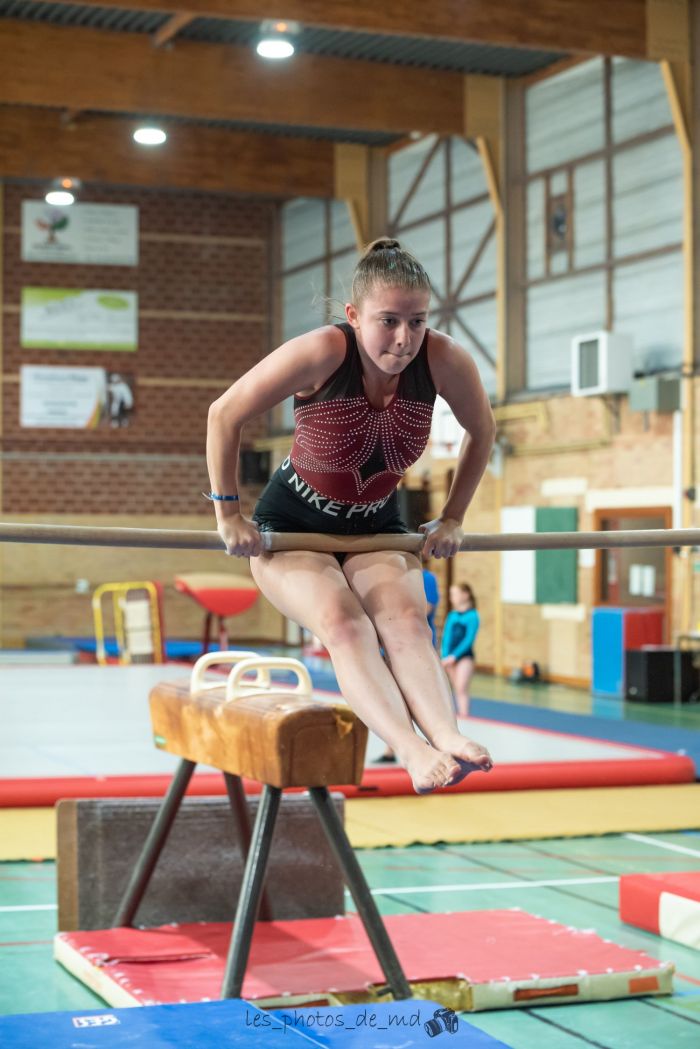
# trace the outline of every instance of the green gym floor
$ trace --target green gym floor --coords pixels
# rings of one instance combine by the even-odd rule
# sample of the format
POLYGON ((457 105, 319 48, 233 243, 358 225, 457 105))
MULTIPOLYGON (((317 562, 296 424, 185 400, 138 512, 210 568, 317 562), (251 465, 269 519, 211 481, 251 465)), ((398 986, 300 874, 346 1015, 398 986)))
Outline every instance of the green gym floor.
MULTIPOLYGON (((421 846, 358 851, 358 856, 383 914, 445 912, 457 910, 518 907, 535 914, 596 932, 603 937, 676 964, 674 996, 576 1005, 547 1006, 469 1014, 469 1021, 515 1049, 573 1049, 587 1045, 607 1049, 666 1049, 677 1046, 700 1047, 700 953, 620 923, 617 906, 617 876, 624 873, 684 870, 700 870, 700 833, 669 833, 649 835, 628 835, 509 843, 421 846)), ((56 882, 54 862, 0 863, 0 1014, 100 1008, 103 1002, 52 961, 52 940, 56 927, 56 882)), ((556 686, 521 687, 479 676, 473 694, 483 698, 606 717, 599 703, 585 693, 556 686)), ((627 706, 609 715, 694 730, 700 730, 700 709, 627 706)))

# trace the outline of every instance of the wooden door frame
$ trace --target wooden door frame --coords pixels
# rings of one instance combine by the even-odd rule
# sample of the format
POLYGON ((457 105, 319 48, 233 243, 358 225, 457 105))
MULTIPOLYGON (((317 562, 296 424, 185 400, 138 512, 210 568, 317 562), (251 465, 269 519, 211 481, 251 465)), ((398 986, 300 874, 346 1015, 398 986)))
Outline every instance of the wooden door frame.
MULTIPOLYGON (((602 525, 603 519, 613 516, 657 516, 663 518, 663 528, 671 528, 673 520, 673 509, 669 506, 663 506, 643 507, 611 507, 594 510, 594 530, 603 532, 602 525)), ((664 552, 665 560, 666 585, 665 589, 663 643, 668 644, 671 637, 672 587, 673 554, 671 547, 666 547, 664 552)), ((612 602, 602 600, 602 551, 596 551, 594 582, 593 607, 612 607, 612 602)))

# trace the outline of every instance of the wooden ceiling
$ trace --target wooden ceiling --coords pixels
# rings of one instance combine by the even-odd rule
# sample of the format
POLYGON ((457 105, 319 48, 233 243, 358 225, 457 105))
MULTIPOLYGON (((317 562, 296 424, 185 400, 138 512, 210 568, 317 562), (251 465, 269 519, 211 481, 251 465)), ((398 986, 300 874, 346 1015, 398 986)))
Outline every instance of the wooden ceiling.
POLYGON ((567 58, 600 54, 644 58, 653 55, 649 10, 663 5, 662 0, 397 0, 191 0, 184 9, 170 0, 79 1, 0 0, 0 176, 42 178, 68 172, 84 179, 134 184, 186 186, 291 196, 333 194, 336 142, 385 145, 413 133, 470 134, 465 78, 522 74, 567 58), (262 19, 283 17, 300 23, 299 51, 286 62, 270 63, 258 58, 250 41, 262 19), (161 120, 170 133, 166 146, 147 151, 131 142, 131 130, 144 118, 161 120))

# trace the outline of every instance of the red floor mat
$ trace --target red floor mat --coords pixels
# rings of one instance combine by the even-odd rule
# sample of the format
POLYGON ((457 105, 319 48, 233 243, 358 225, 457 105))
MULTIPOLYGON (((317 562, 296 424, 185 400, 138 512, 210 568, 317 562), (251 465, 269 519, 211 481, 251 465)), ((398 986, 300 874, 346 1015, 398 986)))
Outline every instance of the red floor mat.
MULTIPOLYGON (((410 982, 462 981, 460 1009, 508 1008, 533 1002, 580 1001, 670 992, 673 966, 603 940, 590 930, 579 930, 514 909, 427 915, 394 915, 383 919, 410 982)), ((57 959, 112 1004, 154 1004, 219 998, 231 925, 201 923, 144 930, 128 929, 58 933, 55 943, 57 959)), ((284 995, 335 993, 364 994, 386 981, 357 916, 257 924, 242 996, 259 1001, 284 995)))

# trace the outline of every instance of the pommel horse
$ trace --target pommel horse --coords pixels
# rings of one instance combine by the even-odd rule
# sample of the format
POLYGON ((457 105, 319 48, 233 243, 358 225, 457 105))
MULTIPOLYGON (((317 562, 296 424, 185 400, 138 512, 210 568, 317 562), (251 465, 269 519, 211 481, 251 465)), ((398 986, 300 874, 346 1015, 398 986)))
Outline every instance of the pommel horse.
POLYGON ((250 652, 206 653, 194 666, 189 683, 168 682, 157 685, 150 693, 150 709, 155 745, 182 758, 147 838, 113 922, 114 926, 131 925, 197 762, 221 769, 240 836, 247 848, 247 859, 235 917, 221 993, 222 998, 240 998, 255 925, 262 897, 266 868, 282 791, 285 787, 306 787, 395 1000, 411 998, 411 991, 361 869, 327 789, 331 784, 361 784, 368 729, 345 704, 315 701, 307 668, 295 659, 262 657, 250 652), (263 786, 252 836, 241 776, 260 781, 263 786), (206 668, 220 663, 233 664, 225 685, 205 680, 206 668), (298 681, 292 690, 272 683, 270 673, 274 669, 292 671, 298 681))

